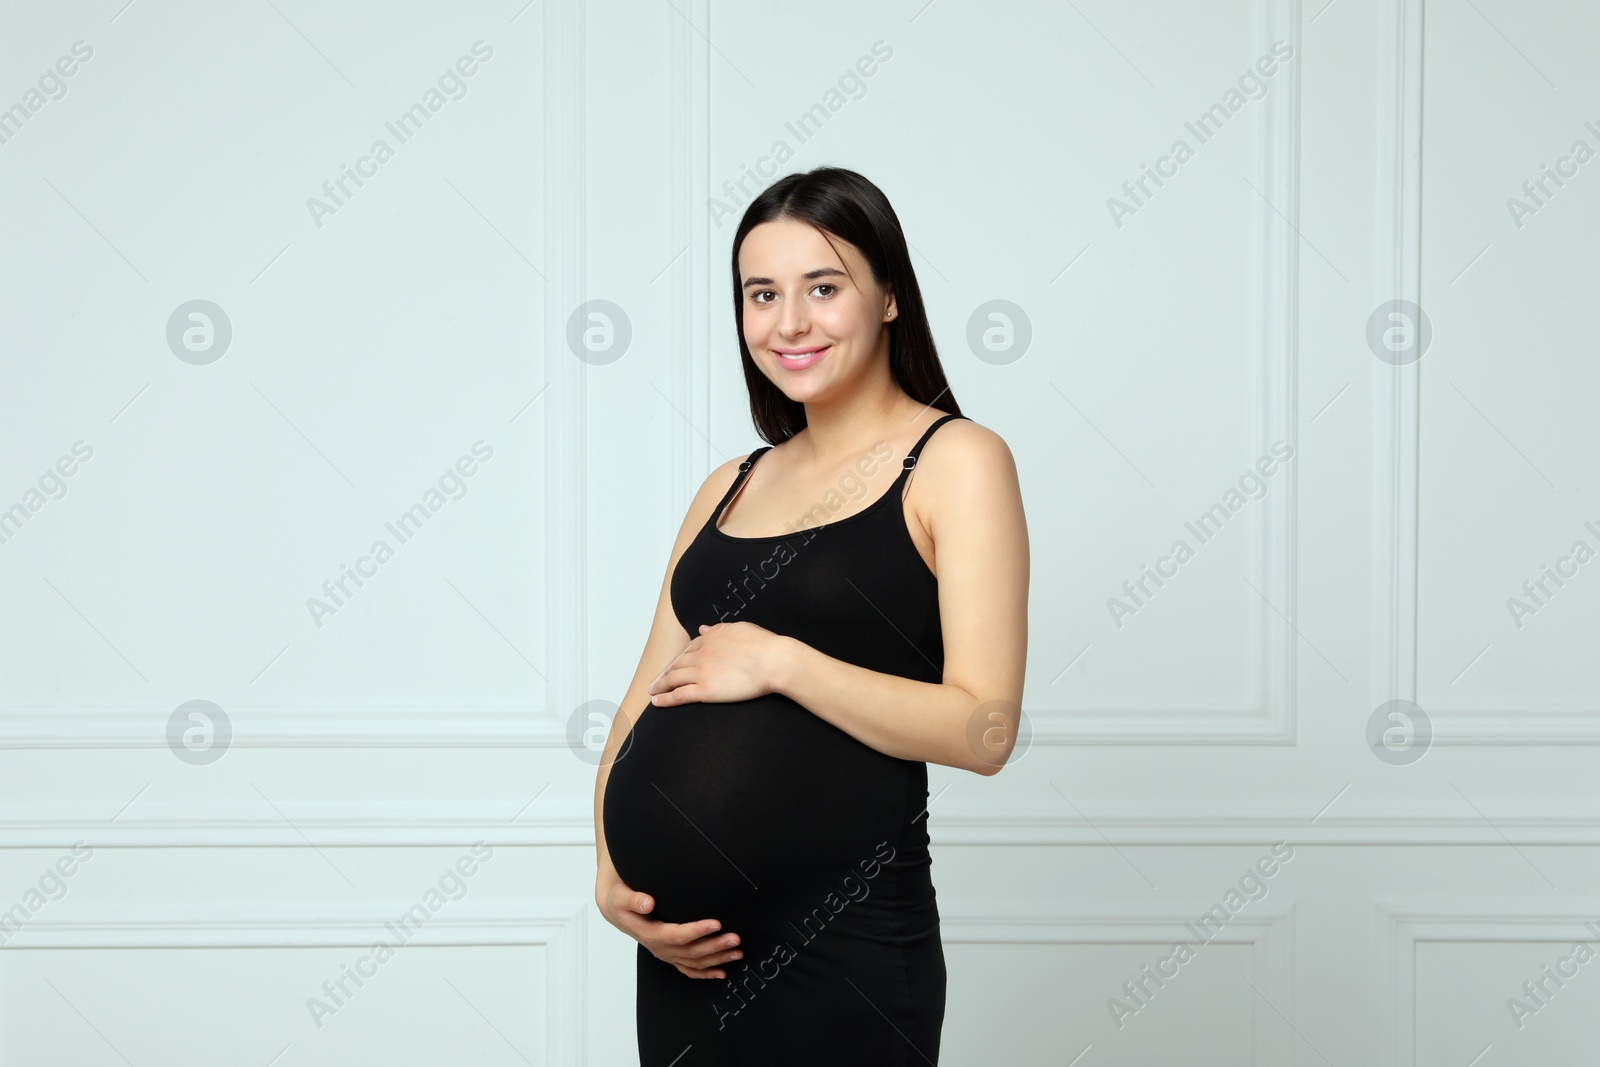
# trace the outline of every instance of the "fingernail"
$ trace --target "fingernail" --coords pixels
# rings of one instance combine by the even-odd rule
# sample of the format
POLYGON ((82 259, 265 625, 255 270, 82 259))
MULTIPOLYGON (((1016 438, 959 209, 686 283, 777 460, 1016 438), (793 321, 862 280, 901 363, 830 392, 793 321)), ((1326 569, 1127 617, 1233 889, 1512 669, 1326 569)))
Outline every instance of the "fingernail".
POLYGON ((736 960, 744 958, 742 952, 736 952, 732 954, 731 958, 736 960))

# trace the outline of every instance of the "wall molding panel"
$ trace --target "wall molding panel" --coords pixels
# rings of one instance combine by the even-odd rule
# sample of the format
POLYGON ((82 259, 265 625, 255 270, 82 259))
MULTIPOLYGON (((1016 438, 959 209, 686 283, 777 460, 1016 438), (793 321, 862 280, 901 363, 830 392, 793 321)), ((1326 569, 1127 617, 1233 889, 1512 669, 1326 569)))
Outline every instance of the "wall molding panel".
POLYGON ((1423 900, 1379 900, 1376 905, 1377 928, 1372 1007, 1380 1027, 1380 1067, 1416 1067, 1416 946, 1429 942, 1547 942, 1569 944, 1580 941, 1593 943, 1593 936, 1582 924, 1600 919, 1600 908, 1584 910, 1571 900, 1529 905, 1528 901, 1423 900))
MULTIPOLYGON (((1374 471, 1376 585, 1371 599, 1378 619, 1374 707, 1390 699, 1418 700, 1421 407, 1422 359, 1403 366, 1383 369, 1375 392, 1378 465, 1374 471)), ((1381 190, 1384 220, 1373 304, 1400 298, 1426 307, 1422 285, 1424 26, 1424 0, 1389 0, 1380 9, 1391 30, 1382 37, 1385 54, 1379 69, 1388 77, 1382 96, 1386 142, 1380 146, 1379 172, 1394 179, 1381 190)), ((1432 744, 1447 746, 1556 746, 1600 744, 1600 706, 1530 707, 1509 708, 1424 706, 1433 728, 1432 744)))
MULTIPOLYGON (((1166 903, 1156 907, 1131 907, 1105 911, 1091 908, 1023 913, 941 910, 941 940, 946 944, 989 945, 1023 944, 1034 945, 1131 944, 1168 948, 1178 942, 1192 943, 1196 936, 1186 925, 1212 907, 1214 900, 1181 907, 1166 903)), ((1275 1005, 1290 1021, 1294 1019, 1295 960, 1294 905, 1260 913, 1240 913, 1206 943, 1247 944, 1252 950, 1252 981, 1259 990, 1275 990, 1275 1005)), ((1259 1064, 1292 1064, 1295 1036, 1271 1010, 1253 1012, 1253 1062, 1259 1064)), ((1119 989, 1107 990, 1107 996, 1119 995, 1119 989)), ((1076 1050, 1058 1050, 1071 1057, 1076 1050)))
MULTIPOLYGON (((11 935, 5 949, 158 949, 192 947, 219 948, 366 948, 395 936, 384 927, 418 902, 397 900, 349 902, 305 901, 174 902, 138 904, 110 901, 92 904, 54 903, 11 935)), ((461 898, 419 926, 404 946, 451 946, 540 947, 546 951, 546 1062, 570 1067, 586 1064, 587 903, 571 901, 479 901, 461 898)))
MULTIPOLYGON (((124 810, 127 798, 51 803, 0 803, 0 848, 64 848, 81 839, 96 847, 396 847, 464 846, 480 839, 498 847, 568 846, 594 848, 591 799, 541 795, 531 806, 525 798, 504 801, 293 801, 276 797, 275 807, 252 801, 138 801, 124 810)), ((1308 814, 1263 815, 1258 805, 1212 805, 1176 814, 1170 805, 1098 807, 1085 811, 1091 824, 1063 805, 1059 811, 1029 803, 964 802, 952 796, 936 803, 929 829, 934 846, 1129 846, 1266 845, 1281 840, 1297 845, 1600 845, 1600 802, 1498 804, 1483 817, 1458 802, 1363 805, 1351 801, 1311 822, 1308 814)))
MULTIPOLYGON (((1027 707, 1035 745, 1292 745, 1296 743, 1297 634, 1296 529, 1299 471, 1297 463, 1285 467, 1286 480, 1251 517, 1255 540, 1262 547, 1248 580, 1262 594, 1256 607, 1257 700, 1237 708, 1192 707, 1060 709, 1027 707)), ((1299 238, 1293 221, 1299 214, 1301 174, 1299 146, 1301 117, 1299 64, 1285 67, 1286 82, 1262 101, 1252 123, 1260 149, 1253 159, 1252 187, 1262 194, 1252 200, 1258 237, 1259 318, 1255 325, 1256 394, 1259 399, 1255 444, 1259 455, 1278 439, 1298 447, 1299 238)), ((1301 26, 1297 0, 1270 0, 1259 5, 1254 54, 1265 54, 1273 41, 1282 37, 1300 52, 1301 26)))
MULTIPOLYGON (((228 746, 235 748, 497 749, 504 748, 567 748, 565 724, 547 709, 414 707, 360 708, 295 705, 270 707, 224 706, 233 734, 228 746)), ((173 708, 15 708, 0 712, 0 749, 147 749, 167 747, 166 725, 173 708)))

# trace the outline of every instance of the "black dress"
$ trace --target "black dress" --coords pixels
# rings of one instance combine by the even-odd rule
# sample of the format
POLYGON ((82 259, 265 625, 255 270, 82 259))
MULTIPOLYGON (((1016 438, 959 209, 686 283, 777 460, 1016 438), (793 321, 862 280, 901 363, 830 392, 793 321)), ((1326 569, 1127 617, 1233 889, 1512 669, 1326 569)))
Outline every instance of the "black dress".
MULTIPOLYGON (((896 1067, 938 1063, 947 977, 927 845, 927 764, 882 754, 780 694, 750 700, 645 708, 619 750, 603 798, 604 831, 612 861, 624 883, 655 898, 651 918, 678 923, 716 918, 723 933, 738 933, 744 958, 719 965, 724 980, 691 978, 637 946, 637 1028, 642 1067, 703 1067, 733 1064, 896 1067)), ((753 452, 705 525, 680 558, 669 585, 673 611, 691 637, 701 624, 747 620, 853 664, 922 681, 941 682, 944 659, 936 578, 916 550, 905 521, 901 492, 928 437, 954 414, 934 421, 904 460, 892 485, 865 510, 827 524, 771 537, 732 537, 717 528, 718 519, 768 445, 753 452)), ((859 466, 870 494, 894 456, 886 453, 859 466)), ((850 506, 841 492, 821 501, 821 517, 850 506)))

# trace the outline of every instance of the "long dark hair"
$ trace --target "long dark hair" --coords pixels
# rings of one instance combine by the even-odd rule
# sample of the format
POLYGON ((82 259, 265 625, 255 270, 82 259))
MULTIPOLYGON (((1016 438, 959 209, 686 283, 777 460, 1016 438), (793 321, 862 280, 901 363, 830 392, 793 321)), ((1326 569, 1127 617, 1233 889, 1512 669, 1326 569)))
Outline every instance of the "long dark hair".
POLYGON ((738 253, 747 234, 760 223, 781 219, 801 221, 855 246, 868 262, 877 283, 891 288, 896 297, 897 315, 890 323, 890 371, 895 382, 913 399, 955 414, 962 414, 943 371, 899 220, 882 191, 862 175, 844 168, 823 167, 785 176, 762 191, 746 209, 732 241, 732 280, 736 331, 754 424, 761 439, 773 445, 793 437, 807 425, 804 405, 787 397, 756 365, 743 335, 743 298, 738 253))

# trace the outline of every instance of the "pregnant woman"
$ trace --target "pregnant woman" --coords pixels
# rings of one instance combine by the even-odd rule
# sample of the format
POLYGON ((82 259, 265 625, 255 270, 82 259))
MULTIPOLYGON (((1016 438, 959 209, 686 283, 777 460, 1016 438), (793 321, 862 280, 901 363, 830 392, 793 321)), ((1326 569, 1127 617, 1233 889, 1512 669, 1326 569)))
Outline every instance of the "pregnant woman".
POLYGON ((991 776, 1005 764, 1017 736, 1025 659, 1029 547, 1012 453, 996 434, 961 416, 944 377, 898 219, 878 187, 852 171, 823 168, 782 178, 751 203, 733 240, 733 298, 752 413, 766 446, 714 470, 696 494, 673 547, 647 646, 604 748, 596 787, 597 905, 606 919, 636 941, 636 1015, 642 1067, 917 1065, 938 1063, 947 982, 928 847, 928 761, 991 776))

